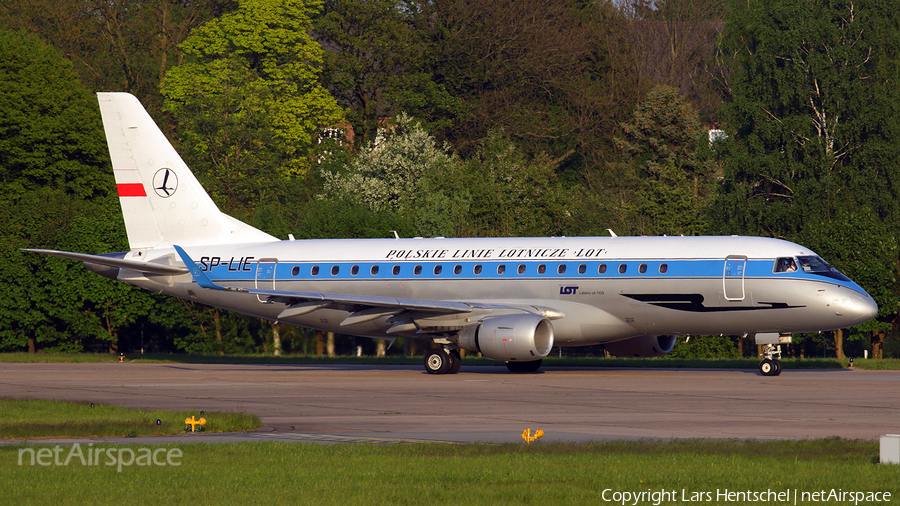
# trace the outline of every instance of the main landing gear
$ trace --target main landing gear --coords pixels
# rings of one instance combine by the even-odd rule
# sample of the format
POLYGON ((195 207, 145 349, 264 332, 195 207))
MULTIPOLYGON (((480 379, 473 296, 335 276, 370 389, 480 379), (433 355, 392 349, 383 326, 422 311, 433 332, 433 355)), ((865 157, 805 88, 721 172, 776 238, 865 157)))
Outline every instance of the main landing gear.
POLYGON ((759 369, 762 376, 779 376, 782 370, 782 365, 779 359, 781 355, 781 345, 765 344, 763 351, 764 359, 760 362, 759 369))
POLYGON ((444 348, 431 349, 426 355, 424 361, 425 370, 430 374, 455 374, 459 372, 461 365, 461 357, 458 349, 450 346, 444 346, 444 348))
MULTIPOLYGON (((459 372, 462 363, 459 349, 455 346, 446 344, 441 348, 436 348, 429 351, 426 355, 424 361, 425 370, 430 374, 455 374, 459 372)), ((513 373, 533 373, 538 371, 542 364, 542 360, 537 360, 524 362, 516 361, 512 361, 505 363, 508 370, 513 373)))

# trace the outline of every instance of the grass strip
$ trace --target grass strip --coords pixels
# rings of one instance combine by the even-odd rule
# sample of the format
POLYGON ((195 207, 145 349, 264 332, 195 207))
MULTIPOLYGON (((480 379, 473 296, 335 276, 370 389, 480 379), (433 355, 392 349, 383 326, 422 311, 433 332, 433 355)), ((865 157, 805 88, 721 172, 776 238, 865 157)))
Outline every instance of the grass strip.
MULTIPOLYGON (((134 437, 141 435, 167 435, 183 433, 186 419, 193 416, 197 419, 201 418, 200 412, 155 410, 147 411, 124 408, 106 404, 95 404, 92 408, 91 403, 47 400, 0 398, 0 438, 79 437, 119 436, 134 437)), ((261 426, 260 419, 255 415, 233 412, 206 412, 201 416, 208 421, 204 429, 208 432, 235 432, 252 430, 261 426)))
MULTIPOLYGON (((670 495, 656 502, 651 496, 625 504, 682 504, 694 498, 694 504, 760 504, 752 500, 724 500, 723 492, 790 492, 789 504, 794 504, 793 494, 826 491, 891 492, 891 503, 900 495, 900 466, 877 464, 878 442, 833 439, 817 441, 739 442, 732 441, 655 443, 641 442, 579 445, 535 443, 531 445, 433 444, 393 445, 346 444, 330 445, 278 443, 186 444, 177 446, 183 455, 180 466, 125 466, 120 473, 115 466, 84 465, 76 461, 63 466, 18 465, 19 447, 0 447, 0 495, 13 504, 259 504, 454 504, 622 504, 611 500, 613 492, 656 493, 667 491, 670 495), (41 487, 21 486, 40 480, 41 487)), ((851 501, 802 501, 798 503, 855 504, 851 501)), ((172 445, 149 447, 172 449, 172 445)))

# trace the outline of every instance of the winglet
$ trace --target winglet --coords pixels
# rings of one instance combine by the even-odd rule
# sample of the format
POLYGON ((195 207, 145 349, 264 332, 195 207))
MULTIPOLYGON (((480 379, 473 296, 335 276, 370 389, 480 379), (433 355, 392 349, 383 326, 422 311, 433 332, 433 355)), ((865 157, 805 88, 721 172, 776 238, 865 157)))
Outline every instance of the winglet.
POLYGON ((177 245, 173 245, 175 250, 179 255, 195 281, 197 282, 200 287, 209 289, 220 290, 225 290, 225 288, 212 282, 208 277, 181 247, 177 245))

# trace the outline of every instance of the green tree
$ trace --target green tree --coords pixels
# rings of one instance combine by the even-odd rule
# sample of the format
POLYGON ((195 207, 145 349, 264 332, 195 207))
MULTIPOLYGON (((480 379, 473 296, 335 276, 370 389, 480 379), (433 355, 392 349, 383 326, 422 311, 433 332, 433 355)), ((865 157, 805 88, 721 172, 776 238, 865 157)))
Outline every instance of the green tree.
POLYGON ((461 108, 453 110, 452 125, 441 133, 463 157, 468 157, 491 130, 501 130, 529 156, 546 153, 555 164, 553 169, 571 181, 578 181, 584 168, 595 169, 605 157, 613 152, 611 134, 643 92, 634 80, 634 62, 627 48, 625 37, 626 18, 614 2, 545 2, 540 0, 471 2, 466 0, 440 0, 431 2, 416 2, 414 11, 417 29, 428 35, 432 55, 429 65, 433 80, 461 102, 461 108))
POLYGON ((623 173, 628 177, 622 181, 631 191, 622 193, 627 196, 623 204, 628 220, 636 233, 648 235, 696 235, 704 232, 707 227, 704 215, 714 194, 718 168, 707 148, 707 132, 700 123, 697 112, 673 87, 661 86, 653 89, 635 111, 632 121, 621 125, 623 136, 615 139, 622 152, 623 173))
POLYGON ((900 45, 899 14, 892 2, 876 0, 863 2, 731 2, 720 49, 731 70, 725 88, 728 100, 723 112, 728 138, 724 144, 725 160, 722 192, 713 209, 717 229, 724 233, 746 233, 786 238, 811 247, 873 294, 882 309, 878 320, 893 320, 897 312, 898 226, 900 219, 900 145, 896 142, 900 134, 900 87, 896 78, 900 45))
POLYGON ((566 191, 555 174, 553 161, 545 154, 529 157, 499 131, 492 132, 480 142, 474 153, 465 162, 452 153, 448 145, 440 145, 422 125, 402 113, 391 130, 380 132, 375 141, 351 159, 344 170, 323 170, 324 198, 340 199, 364 206, 372 211, 394 213, 414 221, 416 236, 527 236, 562 235, 571 226, 574 216, 568 205, 569 200, 578 200, 578 190, 566 191))
POLYGON ((227 211, 255 207, 260 201, 277 197, 277 186, 286 179, 306 172, 310 166, 309 158, 317 141, 320 128, 336 124, 343 115, 331 94, 318 83, 323 49, 310 37, 311 15, 322 7, 318 0, 240 0, 238 9, 197 28, 181 46, 186 56, 185 62, 167 72, 163 91, 167 109, 175 114, 179 122, 178 132, 189 149, 186 153, 204 185, 227 211))
POLYGON ((439 126, 448 126, 450 119, 458 115, 458 101, 449 95, 443 87, 436 84, 427 70, 427 65, 435 53, 427 46, 426 33, 413 27, 415 9, 411 9, 409 3, 401 0, 325 0, 323 14, 315 20, 315 36, 326 48, 322 79, 332 93, 347 110, 347 117, 356 134, 356 144, 365 145, 372 141, 378 129, 380 119, 392 116, 401 111, 414 112, 417 118, 427 121, 437 121, 439 126))
MULTIPOLYGON (((491 130, 485 138, 480 140, 475 151, 464 163, 461 171, 443 173, 435 178, 435 188, 447 188, 452 194, 465 195, 468 200, 465 220, 461 222, 456 235, 469 236, 549 236, 572 235, 577 219, 574 203, 581 202, 584 193, 578 185, 565 187, 556 172, 556 162, 546 153, 540 152, 533 156, 528 155, 500 130, 491 130)), ((439 213, 443 206, 437 206, 439 213)))
POLYGON ((721 103, 721 97, 710 81, 709 61, 715 53, 716 41, 724 25, 725 3, 719 0, 620 0, 619 4, 629 20, 626 30, 629 51, 635 63, 634 71, 642 89, 648 86, 672 86, 697 109, 704 121, 714 121, 721 103))
POLYGON ((90 89, 100 91, 125 91, 135 94, 155 117, 161 119, 162 98, 159 91, 166 69, 181 61, 182 55, 177 46, 187 38, 189 31, 233 6, 231 0, 18 0, 0 3, 0 27, 20 29, 39 35, 43 41, 59 50, 71 61, 82 82, 90 89))
POLYGON ((146 311, 131 298, 132 289, 97 276, 70 261, 21 252, 19 248, 55 248, 97 253, 120 249, 126 244, 95 98, 80 84, 70 62, 57 51, 40 43, 34 35, 0 30, 0 195, 0 245, 3 261, 0 265, 0 278, 10 294, 0 301, 0 349, 11 350, 44 348, 77 351, 98 341, 114 347, 119 329, 146 311))
POLYGON ((730 337, 726 336, 690 336, 686 338, 679 337, 674 348, 665 358, 692 359, 705 358, 716 359, 734 359, 741 358, 741 354, 730 337))

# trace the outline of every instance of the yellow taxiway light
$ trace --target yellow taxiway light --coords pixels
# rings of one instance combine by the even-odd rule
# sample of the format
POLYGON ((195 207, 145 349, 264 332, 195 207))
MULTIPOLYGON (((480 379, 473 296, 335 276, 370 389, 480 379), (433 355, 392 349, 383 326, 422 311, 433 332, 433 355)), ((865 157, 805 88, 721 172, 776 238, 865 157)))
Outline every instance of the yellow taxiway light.
POLYGON ((193 415, 192 417, 185 420, 186 428, 185 426, 185 431, 187 431, 190 425, 190 432, 197 432, 197 425, 201 426, 200 427, 199 431, 202 431, 207 422, 206 419, 201 417, 198 421, 193 415))
POLYGON ((530 428, 526 428, 522 433, 522 437, 525 442, 529 444, 534 441, 541 439, 544 435, 543 431, 539 429, 533 434, 531 433, 530 428))

